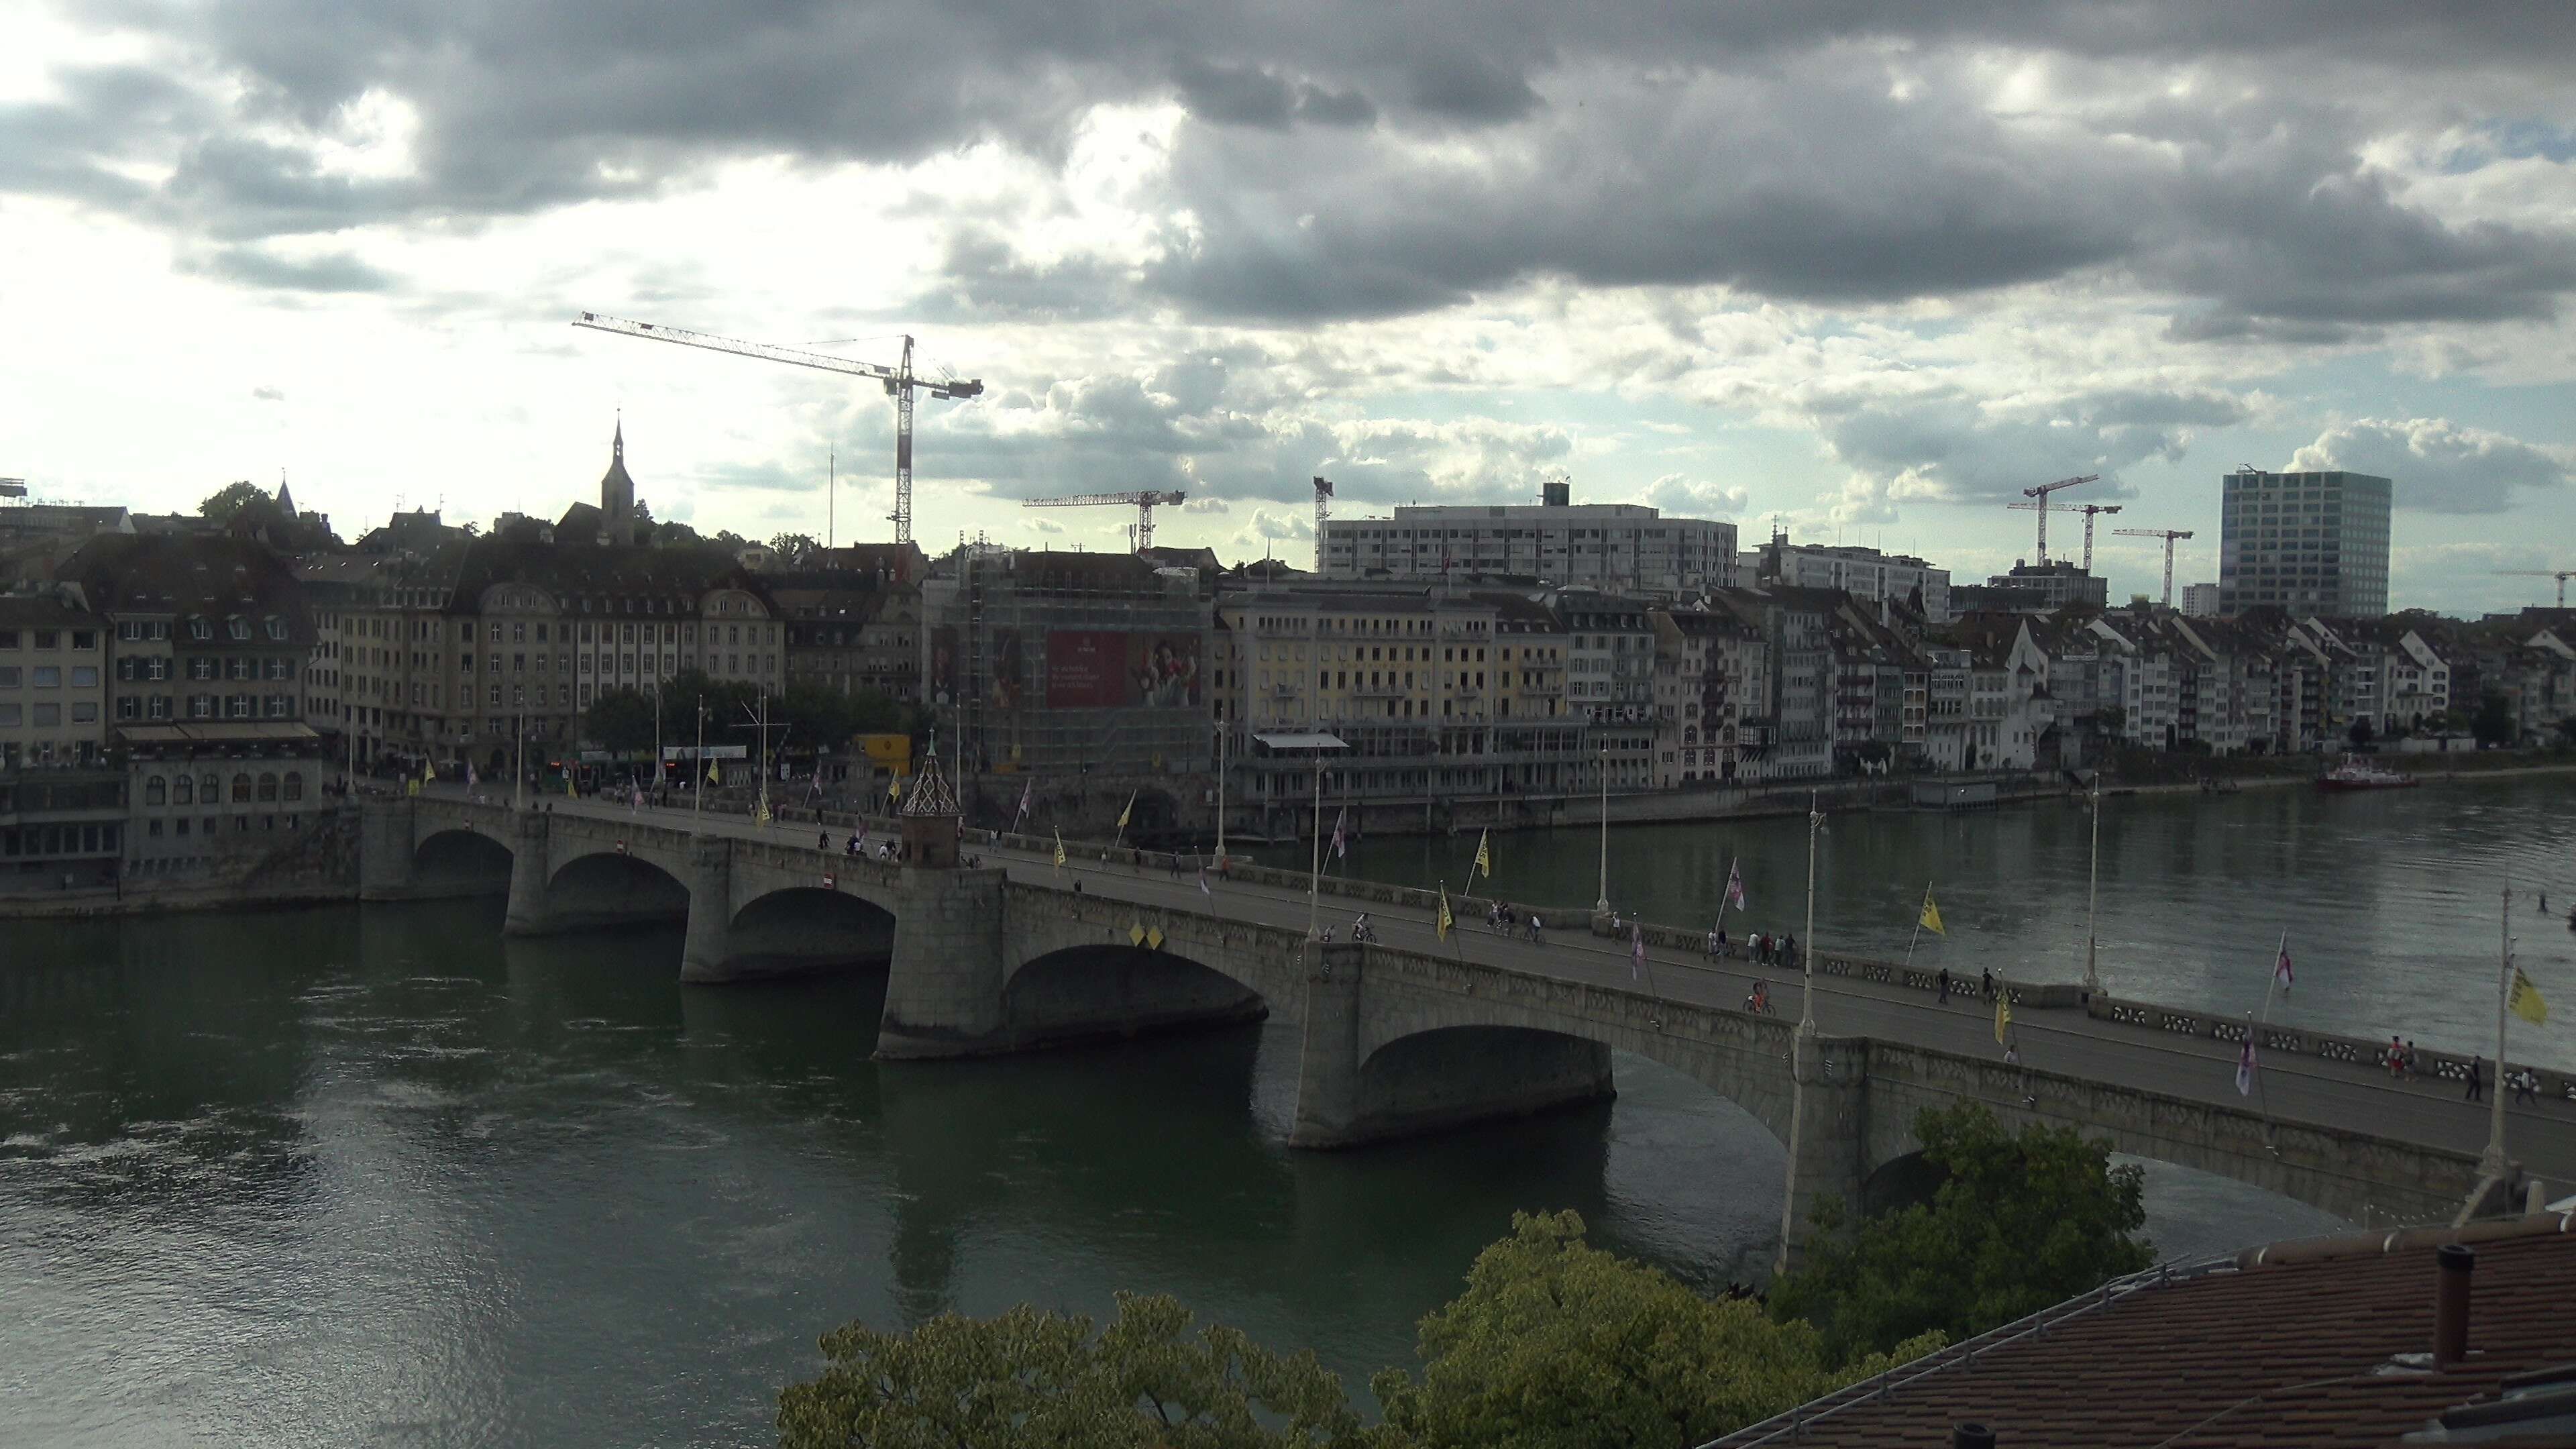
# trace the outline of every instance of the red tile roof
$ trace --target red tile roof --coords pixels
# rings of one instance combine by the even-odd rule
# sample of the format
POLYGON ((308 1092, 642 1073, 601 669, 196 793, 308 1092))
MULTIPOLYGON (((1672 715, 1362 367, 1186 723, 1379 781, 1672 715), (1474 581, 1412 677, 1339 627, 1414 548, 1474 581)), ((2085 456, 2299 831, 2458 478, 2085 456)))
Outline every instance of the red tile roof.
MULTIPOLYGON (((2576 1363, 2576 1217, 2549 1215, 2469 1226, 2284 1244, 2169 1281, 2150 1273, 1918 1361, 1881 1381, 1871 1380, 1715 1442, 1721 1446, 1946 1446, 1956 1423, 1978 1421, 1994 1432, 1998 1449, 2045 1445, 2196 1449, 2230 1446, 2391 1445, 2449 1409, 2494 1393, 2508 1377, 2576 1363), (2474 1248, 2468 1361, 2446 1372, 2403 1366, 2397 1355, 2429 1355, 2432 1348, 2437 1244, 2462 1241, 2474 1248)), ((2576 1443, 2565 1423, 2490 1444, 2576 1443)))

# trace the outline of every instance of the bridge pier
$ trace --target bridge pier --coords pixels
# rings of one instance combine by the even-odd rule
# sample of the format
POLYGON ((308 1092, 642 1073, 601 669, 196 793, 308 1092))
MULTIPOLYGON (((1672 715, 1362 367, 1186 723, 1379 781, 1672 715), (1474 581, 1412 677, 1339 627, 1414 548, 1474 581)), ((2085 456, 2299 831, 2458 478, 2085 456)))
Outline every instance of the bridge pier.
POLYGON ((1799 1267, 1813 1229, 1813 1208, 1823 1198, 1837 1199, 1845 1206, 1846 1222, 1856 1222, 1863 1208, 1863 1186, 1867 1176, 1867 1101, 1868 1039, 1824 1036, 1802 1029, 1792 1037, 1793 1096, 1780 1251, 1775 1270, 1784 1273, 1799 1267))
POLYGON ((388 901, 409 899, 415 890, 414 803, 407 797, 367 797, 360 799, 360 901, 388 901))
POLYGON ((1421 1033, 1369 1053, 1362 1026, 1368 1017, 1366 947, 1325 946, 1305 982, 1298 1108, 1290 1146, 1315 1149, 1351 1147, 1615 1097, 1609 1047, 1601 1042, 1559 1033, 1475 1028, 1421 1033))
POLYGON ((719 983, 737 979, 729 967, 732 906, 732 856, 730 840, 719 836, 694 837, 689 844, 689 906, 680 979, 684 983, 719 983))
POLYGON ((1004 871, 998 868, 906 869, 898 888, 895 935, 885 1005, 874 1055, 880 1060, 916 1060, 989 1054, 1014 1049, 1005 1029, 1006 920, 1004 871))
POLYGON ((507 936, 530 936, 548 934, 554 929, 548 898, 550 881, 549 816, 542 811, 519 811, 511 818, 512 863, 509 891, 503 931, 507 936))

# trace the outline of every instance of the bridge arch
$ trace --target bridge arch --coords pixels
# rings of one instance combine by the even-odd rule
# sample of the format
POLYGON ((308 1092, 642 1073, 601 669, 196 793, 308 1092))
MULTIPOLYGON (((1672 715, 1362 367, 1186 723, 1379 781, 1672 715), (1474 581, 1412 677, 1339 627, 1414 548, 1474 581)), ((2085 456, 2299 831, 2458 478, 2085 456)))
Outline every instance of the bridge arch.
POLYGON ((1264 1019, 1270 1010, 1260 989, 1228 972, 1187 955, 1119 940, 1066 945, 1033 956, 1007 975, 1002 996, 1003 1031, 1019 1046, 1129 1037, 1165 1030, 1264 1019))
POLYGON ((893 954, 897 917, 885 905, 859 894, 824 887, 799 885, 774 889, 751 899, 732 914, 727 929, 728 967, 742 975, 764 975, 849 966, 883 969, 893 954))
POLYGON ((411 878, 421 894, 505 893, 509 889, 515 854, 510 845, 480 830, 461 826, 434 831, 419 840, 412 851, 411 878))
POLYGON ((1356 1075, 1349 1130, 1354 1138, 1381 1139, 1431 1132, 1473 1121, 1492 1120, 1615 1097, 1610 1046, 1589 1036, 1526 1026, 1485 1024, 1438 1027, 1390 1039, 1362 1058, 1356 1075))
POLYGON ((592 852, 568 860, 547 879, 544 896, 548 921, 551 929, 580 929, 614 925, 685 921, 691 908, 691 893, 685 882, 657 863, 637 855, 615 852, 592 852))

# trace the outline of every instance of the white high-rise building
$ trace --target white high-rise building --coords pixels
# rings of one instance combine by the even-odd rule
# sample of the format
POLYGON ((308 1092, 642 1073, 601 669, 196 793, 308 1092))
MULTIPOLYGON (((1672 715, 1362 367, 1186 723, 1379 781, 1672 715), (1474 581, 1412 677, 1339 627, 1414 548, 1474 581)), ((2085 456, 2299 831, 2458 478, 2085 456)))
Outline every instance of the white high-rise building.
POLYGON ((1548 483, 1540 505, 1446 505, 1397 507, 1392 519, 1335 519, 1325 523, 1322 570, 1326 577, 1396 579, 1525 574, 1556 586, 1585 586, 1618 593, 1683 594, 1732 583, 1738 532, 1730 522, 1665 517, 1654 507, 1630 504, 1572 504, 1564 483, 1548 483))
POLYGON ((2198 583, 2186 585, 2182 590, 2181 613, 2191 617, 2216 617, 2220 612, 2221 589, 2217 583, 2198 583))
POLYGON ((1746 557, 1758 560, 1757 573, 1744 581, 1844 591, 1864 600, 1905 603, 1918 594, 1926 622, 1940 624, 1950 621, 1950 573, 1919 558, 1886 554, 1872 547, 1791 545, 1784 535, 1777 535, 1746 557))

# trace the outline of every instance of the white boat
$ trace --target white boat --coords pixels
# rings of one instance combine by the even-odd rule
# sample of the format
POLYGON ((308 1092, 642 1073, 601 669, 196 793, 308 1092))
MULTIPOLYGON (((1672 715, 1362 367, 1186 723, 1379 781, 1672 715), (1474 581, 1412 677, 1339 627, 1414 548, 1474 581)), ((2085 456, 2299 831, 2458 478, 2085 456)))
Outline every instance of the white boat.
POLYGON ((2342 763, 2320 775, 2317 781, 2319 788, 2329 790, 2365 790, 2415 787, 2420 783, 2416 778, 2378 765, 2347 753, 2342 763))

